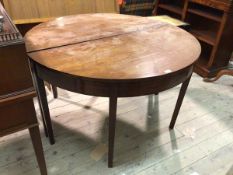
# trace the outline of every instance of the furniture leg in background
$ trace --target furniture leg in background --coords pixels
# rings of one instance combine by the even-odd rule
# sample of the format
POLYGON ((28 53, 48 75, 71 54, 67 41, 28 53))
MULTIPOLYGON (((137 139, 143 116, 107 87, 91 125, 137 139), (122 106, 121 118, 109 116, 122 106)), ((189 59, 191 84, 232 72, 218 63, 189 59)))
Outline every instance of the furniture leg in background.
POLYGON ((55 99, 58 98, 58 94, 57 87, 52 85, 52 88, 53 96, 55 99))
POLYGON ((49 91, 53 93, 53 96, 55 99, 58 98, 58 94, 57 87, 52 85, 45 81, 44 83, 46 87, 47 87, 49 91))
POLYGON ((226 69, 219 71, 219 73, 215 76, 217 77, 211 78, 204 78, 204 81, 207 82, 212 82, 216 81, 222 77, 222 76, 226 75, 233 76, 233 70, 227 69, 226 69))
POLYGON ((231 59, 227 68, 222 70, 218 72, 216 76, 212 78, 204 78, 204 81, 207 82, 212 82, 216 81, 222 77, 222 76, 226 75, 233 76, 233 52, 231 58, 231 59))

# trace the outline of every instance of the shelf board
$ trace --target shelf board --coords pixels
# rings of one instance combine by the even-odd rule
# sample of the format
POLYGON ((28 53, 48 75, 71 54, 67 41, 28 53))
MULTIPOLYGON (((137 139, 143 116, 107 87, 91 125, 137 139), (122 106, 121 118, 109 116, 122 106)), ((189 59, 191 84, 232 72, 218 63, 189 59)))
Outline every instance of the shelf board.
POLYGON ((195 37, 201 41, 202 41, 213 46, 215 45, 215 41, 216 35, 214 32, 208 30, 194 29, 190 29, 190 33, 194 35, 195 37))
POLYGON ((158 7, 165 10, 175 13, 179 15, 182 15, 182 10, 183 12, 182 8, 176 5, 168 4, 159 4, 158 7))
POLYGON ((221 16, 217 15, 218 14, 211 13, 207 11, 205 11, 198 9, 191 8, 187 10, 189 11, 187 12, 194 14, 204 17, 208 19, 213 20, 217 22, 221 22, 222 19, 221 16))
POLYGON ((40 18, 26 19, 17 19, 13 20, 14 24, 19 25, 26 24, 30 24, 39 23, 46 22, 55 18, 56 17, 50 17, 48 18, 40 18))

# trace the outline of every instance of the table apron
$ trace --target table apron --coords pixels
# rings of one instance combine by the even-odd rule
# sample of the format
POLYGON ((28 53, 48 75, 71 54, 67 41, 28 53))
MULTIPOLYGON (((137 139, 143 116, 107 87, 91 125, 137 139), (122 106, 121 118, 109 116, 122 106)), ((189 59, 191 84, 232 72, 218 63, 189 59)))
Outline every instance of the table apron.
POLYGON ((107 80, 99 80, 88 78, 82 78, 72 75, 67 74, 57 71, 48 68, 35 62, 34 61, 36 70, 37 76, 42 79, 53 85, 63 89, 87 95, 106 97, 111 97, 113 93, 117 93, 117 97, 129 97, 147 95, 158 93, 167 90, 176 86, 184 82, 188 78, 190 77, 193 71, 193 65, 187 67, 181 70, 172 73, 157 77, 145 78, 147 79, 125 80, 121 81, 117 80, 116 81, 112 80, 111 81, 107 80))

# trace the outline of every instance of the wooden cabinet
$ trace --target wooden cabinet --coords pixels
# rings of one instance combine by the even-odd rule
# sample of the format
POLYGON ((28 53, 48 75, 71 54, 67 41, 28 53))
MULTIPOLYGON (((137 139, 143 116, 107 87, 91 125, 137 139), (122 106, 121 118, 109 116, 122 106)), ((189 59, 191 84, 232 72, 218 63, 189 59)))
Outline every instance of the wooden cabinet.
POLYGON ((36 94, 33 86, 27 59, 25 47, 22 35, 18 31, 14 25, 0 2, 0 15, 4 17, 3 27, 3 31, 0 32, 0 137, 9 134, 25 129, 29 130, 37 158, 40 170, 42 175, 47 175, 47 172, 43 152, 39 129, 33 102, 33 98, 36 94))
MULTIPOLYGON (((10 115, 7 115, 7 110, 11 114, 13 114, 13 108, 16 112, 15 113, 19 118, 16 117, 14 121, 17 126, 17 120, 24 120, 24 116, 21 116, 20 113, 23 114, 27 111, 31 111, 30 115, 34 115, 33 118, 36 118, 35 112, 33 104, 32 99, 35 94, 28 64, 24 41, 23 42, 23 38, 5 11, 0 4, 0 14, 4 17, 3 30, 0 34, 0 87, 0 132, 9 127, 10 127, 14 117, 10 115), (22 107, 17 108, 14 104, 14 100, 17 105, 22 107), (5 128, 1 125, 8 126, 5 128), (9 121, 9 123, 6 122, 9 121)), ((37 121, 34 119, 29 125, 37 124, 37 121)))
POLYGON ((227 67, 233 50, 233 2, 229 0, 158 0, 156 5, 155 12, 156 15, 163 15, 165 14, 184 21, 191 24, 190 31, 200 41, 202 48, 202 53, 195 67, 195 71, 200 75, 204 77, 212 77, 216 75, 218 71, 222 69, 227 67))

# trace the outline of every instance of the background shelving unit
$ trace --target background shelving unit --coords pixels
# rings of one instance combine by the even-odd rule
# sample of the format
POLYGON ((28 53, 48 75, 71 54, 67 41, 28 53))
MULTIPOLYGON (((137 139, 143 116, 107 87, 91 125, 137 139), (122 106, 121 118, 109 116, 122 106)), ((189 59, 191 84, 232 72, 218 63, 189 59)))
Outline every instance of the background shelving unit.
POLYGON ((227 67, 233 51, 233 2, 230 0, 158 0, 156 4, 155 11, 155 15, 168 15, 186 22, 191 24, 190 31, 200 42, 202 47, 202 53, 199 59, 196 64, 195 68, 195 72, 204 77, 212 77, 216 75, 220 70, 227 67))
POLYGON ((172 17, 174 17, 178 19, 182 19, 184 4, 184 0, 164 0, 162 1, 157 1, 156 6, 157 6, 155 14, 156 13, 157 13, 161 15, 168 15, 172 17))

